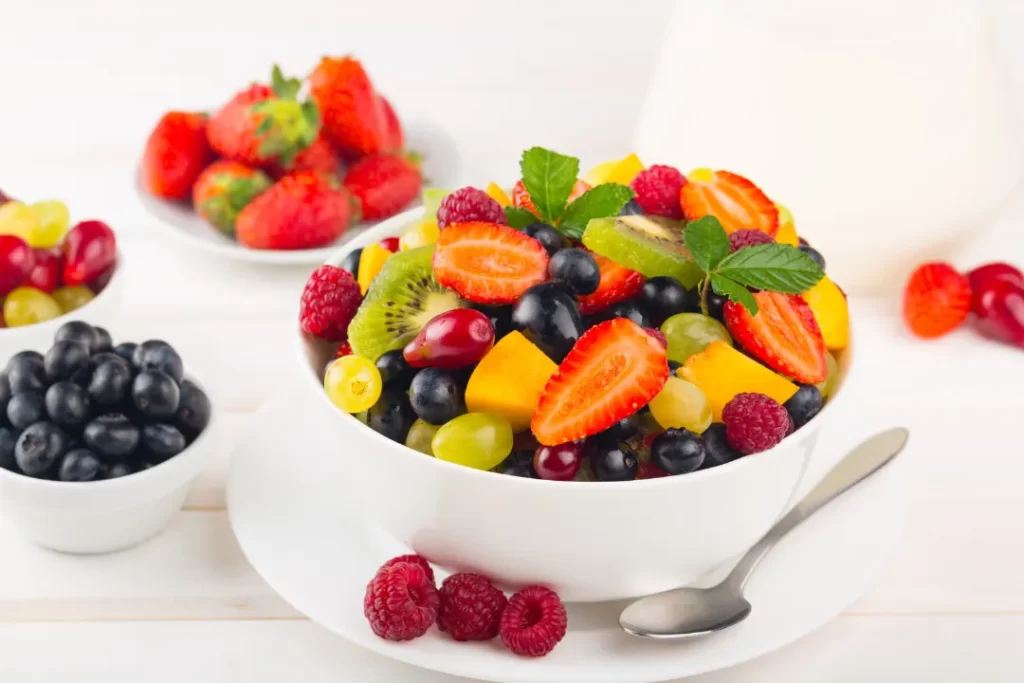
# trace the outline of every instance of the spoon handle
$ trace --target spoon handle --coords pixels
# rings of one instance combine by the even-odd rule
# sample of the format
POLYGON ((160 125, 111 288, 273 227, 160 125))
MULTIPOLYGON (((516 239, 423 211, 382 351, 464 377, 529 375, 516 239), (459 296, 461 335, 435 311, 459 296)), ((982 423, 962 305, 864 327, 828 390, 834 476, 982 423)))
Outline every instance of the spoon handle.
POLYGON ((905 428, 897 427, 879 433, 869 438, 856 447, 834 466, 812 490, 756 544, 745 554, 723 583, 731 584, 735 589, 741 589, 761 560, 784 536, 826 504, 886 465, 902 451, 910 434, 905 428))

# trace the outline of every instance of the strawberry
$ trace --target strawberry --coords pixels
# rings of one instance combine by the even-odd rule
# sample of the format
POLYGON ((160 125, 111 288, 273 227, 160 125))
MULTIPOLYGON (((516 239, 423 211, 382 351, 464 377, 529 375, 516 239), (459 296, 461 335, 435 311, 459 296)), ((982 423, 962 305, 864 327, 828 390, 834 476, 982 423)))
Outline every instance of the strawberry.
POLYGON ((551 446, 582 439, 605 430, 647 404, 663 387, 669 376, 666 349, 639 326, 627 318, 614 318, 590 328, 578 341, 548 381, 531 422, 531 430, 541 444, 551 446))
MULTIPOLYGON (((536 214, 536 208, 522 180, 518 180, 513 187, 511 198, 513 206, 524 208, 536 214)), ((569 196, 568 201, 571 202, 591 188, 589 184, 581 180, 577 180, 569 196)))
POLYGON ((824 339, 810 307, 800 296, 768 291, 761 291, 753 295, 759 307, 758 315, 753 315, 741 304, 729 300, 724 307, 724 321, 735 342, 770 368, 802 383, 815 384, 824 381, 828 374, 827 353, 824 339))
POLYGON ((387 112, 360 62, 352 57, 331 58, 324 57, 309 77, 311 95, 319 107, 322 114, 324 130, 329 140, 347 157, 354 159, 381 152, 398 151, 388 145, 393 142, 389 127, 387 112))
POLYGON ((352 216, 352 200, 347 191, 340 187, 328 176, 312 171, 297 171, 287 175, 261 194, 242 210, 236 221, 236 236, 239 242, 251 248, 285 250, 314 248, 329 244, 345 232, 352 216))
POLYGON ((263 172, 234 161, 219 160, 207 167, 199 177, 193 187, 192 198, 195 212, 227 235, 234 235, 237 215, 258 195, 270 187, 271 181, 263 172))
POLYGON ((321 132, 321 135, 316 138, 309 146, 299 152, 292 162, 290 169, 285 169, 276 164, 272 164, 266 169, 273 179, 280 179, 290 171, 311 170, 334 175, 338 175, 341 170, 341 161, 334 149, 321 132))
POLYGON ((142 181, 147 191, 155 196, 175 200, 187 199, 195 181, 205 167, 213 158, 207 139, 207 126, 208 118, 205 114, 173 111, 163 115, 151 133, 146 143, 141 166, 142 181))
POLYGON ((441 285, 452 289, 464 298, 478 303, 493 304, 511 304, 530 287, 546 280, 549 257, 542 243, 513 228, 495 223, 478 222, 452 223, 442 231, 436 245, 433 261, 434 275, 441 285))
POLYGON ((680 190, 680 201, 686 220, 693 220, 709 215, 715 215, 728 234, 743 229, 761 230, 774 238, 779 228, 779 212, 777 207, 754 183, 740 175, 720 170, 699 169, 690 174, 680 190))
POLYGON ((903 303, 903 316, 910 330, 916 335, 923 338, 936 338, 956 329, 965 321, 971 309, 972 293, 969 280, 948 263, 933 262, 921 265, 912 274, 905 288, 903 303))
POLYGON ((579 303, 579 309, 582 314, 587 315, 600 311, 615 303, 629 299, 639 294, 645 281, 644 276, 617 263, 601 255, 590 253, 599 266, 600 274, 600 282, 597 290, 591 294, 578 297, 579 303))
POLYGON ((385 126, 385 134, 383 146, 386 151, 401 151, 404 147, 404 133, 400 122, 394 109, 388 100, 381 96, 379 99, 384 114, 385 126))
POLYGON ((211 118, 207 131, 209 141, 214 150, 225 158, 255 166, 276 164, 289 170, 297 155, 316 140, 320 126, 320 117, 315 103, 311 101, 299 102, 297 96, 302 83, 296 79, 286 79, 276 65, 272 71, 271 85, 254 84, 236 95, 211 118))
POLYGON ((343 182, 345 187, 358 199, 362 218, 368 220, 384 219, 396 214, 411 203, 419 195, 422 182, 422 178, 414 161, 401 155, 388 153, 375 155, 364 158, 349 168, 343 182))

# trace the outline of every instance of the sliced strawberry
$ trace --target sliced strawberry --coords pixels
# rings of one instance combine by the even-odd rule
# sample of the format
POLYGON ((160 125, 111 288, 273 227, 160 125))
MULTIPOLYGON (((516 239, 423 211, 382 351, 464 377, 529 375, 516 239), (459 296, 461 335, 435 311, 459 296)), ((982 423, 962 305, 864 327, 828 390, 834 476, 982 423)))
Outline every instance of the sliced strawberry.
POLYGON ((531 430, 542 445, 556 445, 584 438, 603 431, 648 403, 663 387, 669 376, 666 349, 639 326, 627 318, 615 318, 592 327, 580 338, 547 383, 531 423, 531 430))
POLYGON ((724 320, 729 331, 735 341, 767 366, 801 383, 816 384, 824 381, 828 374, 827 353, 824 339, 811 309, 800 296, 767 291, 762 291, 754 294, 760 311, 753 317, 744 306, 731 301, 726 303, 724 309, 724 320))
POLYGON ((526 289, 546 280, 549 256, 540 242, 513 228, 493 223, 478 222, 451 224, 442 231, 437 243, 433 259, 434 274, 440 284, 453 290, 466 300, 487 304, 513 304, 526 289))
POLYGON ((590 253, 599 266, 600 274, 600 282, 597 290, 591 294, 579 297, 579 309, 582 314, 587 315, 600 311, 615 303, 629 299, 639 294, 645 281, 643 275, 627 268, 601 255, 590 253))
POLYGON ((779 214, 777 206, 752 182, 743 176, 722 170, 712 172, 708 169, 698 169, 687 176, 687 181, 680 190, 680 201, 686 220, 693 220, 712 214, 717 217, 728 234, 743 229, 761 230, 774 238, 779 228, 779 214))
MULTIPOLYGON (((536 214, 536 208, 522 180, 518 180, 513 187, 511 198, 513 206, 524 208, 536 214)), ((577 180, 569 196, 568 200, 570 203, 591 188, 589 184, 581 180, 577 180)))

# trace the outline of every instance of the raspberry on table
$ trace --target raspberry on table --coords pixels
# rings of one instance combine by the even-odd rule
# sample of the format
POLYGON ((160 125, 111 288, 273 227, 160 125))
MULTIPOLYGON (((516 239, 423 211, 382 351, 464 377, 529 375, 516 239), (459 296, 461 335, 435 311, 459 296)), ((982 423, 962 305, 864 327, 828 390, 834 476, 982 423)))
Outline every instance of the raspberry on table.
POLYGON ((491 223, 506 224, 506 217, 503 207, 494 199, 481 190, 471 187, 464 187, 449 194, 443 198, 437 211, 436 216, 438 227, 442 229, 452 223, 481 221, 491 223))
POLYGON ((567 628, 567 616, 564 606, 556 593, 548 588, 540 586, 528 586, 512 596, 501 617, 500 632, 502 640, 508 649, 515 654, 524 656, 539 657, 547 655, 564 638, 567 628))
POLYGON ((760 230, 748 229, 750 230, 739 230, 729 234, 730 252, 734 252, 742 248, 764 244, 776 243, 773 237, 760 230))
POLYGON ((506 596, 484 576, 470 573, 457 573, 445 579, 440 589, 441 603, 437 623, 440 630, 448 633, 455 641, 468 641, 489 640, 498 635, 502 614, 507 604, 506 596))
POLYGON ((423 569, 431 583, 436 585, 434 572, 428 560, 420 555, 416 554, 408 554, 393 558, 382 565, 381 570, 389 568, 401 562, 406 562, 419 565, 423 569))
POLYGON ((383 639, 395 641, 411 640, 424 635, 436 619, 440 604, 440 596, 433 582, 421 565, 413 562, 400 562, 381 568, 368 585, 364 599, 364 613, 374 633, 383 639))
POLYGON ((629 185, 636 194, 635 200, 647 215, 656 215, 676 219, 683 219, 683 213, 680 200, 680 190, 686 182, 685 176, 675 168, 665 165, 653 165, 648 168, 639 172, 629 185))
POLYGON ((726 439, 733 448, 742 453, 748 455, 770 449, 782 441, 790 430, 790 417, 785 408, 772 398, 761 393, 738 393, 723 407, 722 418, 726 426, 726 439))
POLYGON ((326 264, 316 269, 308 278, 300 299, 300 323, 303 331, 329 341, 342 341, 346 339, 348 326, 360 305, 362 298, 359 285, 348 271, 326 264))

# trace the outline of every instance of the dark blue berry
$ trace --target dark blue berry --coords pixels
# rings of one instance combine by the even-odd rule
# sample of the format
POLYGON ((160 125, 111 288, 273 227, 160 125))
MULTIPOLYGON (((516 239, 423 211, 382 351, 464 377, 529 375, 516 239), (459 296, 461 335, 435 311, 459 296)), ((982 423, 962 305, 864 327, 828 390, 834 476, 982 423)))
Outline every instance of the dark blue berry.
POLYGON ((22 472, 30 476, 43 478, 51 475, 57 467, 57 463, 67 450, 70 440, 68 436, 54 424, 47 422, 36 422, 24 430, 19 437, 15 445, 15 458, 18 466, 22 472))
POLYGON ((108 352, 112 350, 113 346, 113 341, 109 332, 104 328, 96 326, 94 328, 97 343, 93 348, 93 353, 104 352, 108 352))
POLYGON ((194 439, 205 429, 211 417, 212 409, 211 403, 208 397, 199 387, 189 380, 184 380, 180 387, 180 399, 174 421, 179 430, 189 439, 194 439))
POLYGON ((131 389, 131 395, 134 406, 144 418, 155 421, 169 420, 174 416, 178 409, 180 398, 180 390, 178 385, 170 375, 158 370, 144 370, 135 377, 131 389))
POLYGON ((373 430, 398 443, 403 444, 410 429, 417 416, 413 409, 405 392, 400 390, 391 390, 383 392, 377 402, 367 411, 367 425, 373 430))
POLYGON ((80 342, 74 341, 58 341, 49 349, 44 358, 44 369, 47 380, 52 383, 68 379, 77 372, 89 367, 90 349, 80 342))
POLYGON ((54 338, 55 344, 68 341, 79 343, 86 347, 90 353, 97 351, 100 344, 100 337, 92 326, 82 321, 70 321, 61 326, 57 331, 54 338))
POLYGON ((442 425, 466 412, 463 387, 454 373, 434 368, 424 368, 415 375, 410 386, 409 399, 413 410, 418 417, 433 425, 442 425))
POLYGON ((644 215, 643 209, 635 199, 630 199, 622 208, 619 212, 618 216, 637 215, 644 215))
POLYGON ((575 297, 559 283, 542 283, 531 287, 522 294, 515 305, 512 315, 512 325, 557 363, 562 361, 585 330, 575 297))
POLYGON ((14 453, 15 445, 19 434, 14 429, 7 427, 0 427, 0 468, 20 473, 20 469, 17 465, 14 453))
POLYGON ((348 253, 341 262, 340 268, 349 272, 354 279, 358 279, 358 269, 359 263, 363 249, 359 248, 348 253))
POLYGON ((124 359, 130 364, 132 364, 134 355, 138 345, 132 341, 119 344, 113 348, 113 352, 124 359))
POLYGON ((73 433, 80 431, 89 418, 90 404, 89 394, 82 387, 67 381, 55 383, 49 387, 44 397, 46 410, 52 422, 63 429, 73 433))
POLYGON ((653 463, 665 472, 674 475, 689 473, 700 468, 706 458, 706 450, 704 442, 700 436, 685 429, 674 429, 670 428, 653 439, 651 446, 651 458, 653 463))
POLYGON ((24 430, 33 423, 46 419, 45 403, 43 394, 37 391, 29 391, 13 395, 7 406, 7 418, 9 423, 18 431, 24 430))
POLYGON ((817 250, 809 246, 799 246, 800 250, 807 254, 824 272, 826 266, 824 258, 817 250))
POLYGON ((137 370, 142 371, 153 370, 163 372, 169 376, 177 383, 182 382, 184 371, 182 359, 176 351, 166 342, 159 340, 150 340, 138 345, 133 355, 133 364, 137 370))
POLYGON ((584 295, 591 294, 597 290, 600 283, 600 270, 594 258, 583 249, 567 248, 556 252, 550 259, 548 271, 550 279, 564 283, 573 292, 578 295, 584 295))
POLYGON ((98 405, 109 406, 121 404, 129 396, 132 383, 132 373, 131 366, 119 356, 113 355, 114 360, 109 360, 98 365, 93 372, 87 387, 91 400, 98 405))
POLYGON ((148 424, 143 426, 141 433, 141 448, 146 461, 156 464, 161 463, 178 454, 186 448, 186 437, 174 426, 166 424, 148 424))
POLYGON ((678 313, 693 311, 691 296, 686 288, 677 280, 670 276, 657 276, 649 279, 645 282, 636 300, 650 316, 654 324, 659 324, 669 317, 678 313))
POLYGON ((591 447, 590 460, 591 468, 595 478, 599 481, 627 481, 636 479, 639 471, 639 463, 637 457, 629 447, 622 443, 597 441, 591 447))
POLYGON ((552 226, 541 222, 536 222, 528 225, 523 231, 524 233, 540 242, 549 255, 553 255, 565 246, 564 238, 560 232, 552 226))
POLYGON ((71 482, 86 482, 96 480, 102 476, 102 463, 96 455, 87 449, 83 448, 76 448, 67 452, 61 464, 58 477, 60 481, 71 482))
POLYGON ((501 463, 497 466, 496 470, 500 473, 508 475, 534 479, 538 478, 533 466, 535 451, 525 450, 520 451, 514 451, 501 463))
POLYGON ((594 316, 596 322, 604 321, 619 317, 628 319, 642 327, 652 327, 652 321, 643 306, 639 304, 637 300, 628 300, 613 304, 594 316))
POLYGON ((140 430, 124 414, 110 413, 96 418, 86 425, 83 432, 83 439, 86 446, 106 462, 116 462, 125 460, 134 452, 138 446, 140 438, 140 430))
POLYGON ((383 353, 376 361, 376 366, 381 376, 383 386, 387 388, 407 388, 415 375, 417 371, 406 362, 401 348, 383 353))
POLYGON ((613 440, 624 441, 636 434, 640 426, 639 413, 635 413, 620 420, 600 434, 603 436, 613 440))
POLYGON ((732 448, 726 437, 726 429, 724 423, 712 423, 702 435, 705 445, 706 456, 700 469, 707 469, 718 466, 739 458, 743 455, 732 448))
POLYGON ((816 386, 801 384, 795 394, 785 402, 784 406, 793 420, 794 425, 797 429, 803 426, 819 413, 824 403, 821 393, 816 386))

